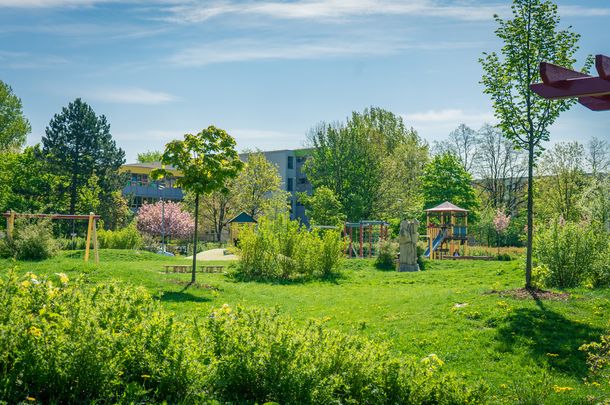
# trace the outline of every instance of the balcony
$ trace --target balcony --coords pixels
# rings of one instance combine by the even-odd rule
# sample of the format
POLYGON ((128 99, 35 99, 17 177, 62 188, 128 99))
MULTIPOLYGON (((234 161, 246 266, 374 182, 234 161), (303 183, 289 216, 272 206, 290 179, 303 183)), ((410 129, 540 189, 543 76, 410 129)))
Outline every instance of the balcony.
POLYGON ((179 201, 183 199, 183 191, 179 188, 166 188, 162 190, 158 189, 157 185, 153 184, 147 184, 131 181, 123 188, 122 192, 124 196, 128 196, 137 197, 158 199, 162 197, 167 200, 179 201))

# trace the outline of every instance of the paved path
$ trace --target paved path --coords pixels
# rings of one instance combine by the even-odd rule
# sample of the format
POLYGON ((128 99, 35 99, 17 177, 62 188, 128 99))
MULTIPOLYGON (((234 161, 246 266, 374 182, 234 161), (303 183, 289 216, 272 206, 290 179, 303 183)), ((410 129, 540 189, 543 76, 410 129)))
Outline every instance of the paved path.
MULTIPOLYGON (((197 254, 197 261, 206 261, 227 260, 237 260, 237 256, 233 254, 224 254, 226 249, 209 249, 211 250, 204 251, 197 254)), ((188 259, 192 259, 192 255, 186 258, 188 259)))

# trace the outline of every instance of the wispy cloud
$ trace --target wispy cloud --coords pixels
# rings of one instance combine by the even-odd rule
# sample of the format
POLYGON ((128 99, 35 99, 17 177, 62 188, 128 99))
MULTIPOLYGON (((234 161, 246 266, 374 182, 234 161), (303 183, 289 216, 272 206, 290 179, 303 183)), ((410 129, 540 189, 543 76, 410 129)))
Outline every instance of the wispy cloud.
POLYGON ((4 51, 0 49, 0 69, 30 69, 51 68, 67 64, 68 60, 63 57, 52 55, 36 55, 26 52, 4 51))
POLYGON ((250 16, 260 16, 278 19, 295 20, 293 19, 316 20, 323 19, 332 20, 343 19, 352 17, 376 15, 401 15, 443 17, 469 21, 484 20, 489 20, 494 14, 508 9, 507 5, 501 3, 485 5, 475 4, 466 4, 459 2, 444 4, 431 0, 300 0, 292 2, 266 1, 261 2, 251 1, 243 3, 232 1, 226 1, 214 3, 197 3, 177 5, 168 9, 172 14, 169 20, 194 23, 229 14, 236 14, 250 16))
POLYGON ((299 60, 333 58, 356 56, 392 55, 410 49, 424 50, 459 49, 478 47, 482 44, 475 42, 448 42, 410 43, 406 40, 376 35, 372 35, 367 38, 355 35, 347 38, 278 38, 240 39, 220 41, 207 44, 186 47, 169 57, 169 63, 179 66, 201 66, 220 63, 268 60, 299 60))
POLYGON ((102 89, 92 91, 89 95, 92 99, 104 102, 122 104, 133 104, 154 105, 167 103, 178 100, 176 96, 163 92, 157 92, 139 88, 115 88, 113 89, 102 89))
POLYGON ((486 111, 465 111, 461 109, 453 108, 448 109, 432 110, 419 112, 415 112, 403 114, 402 116, 408 126, 412 126, 424 137, 431 140, 435 140, 443 139, 454 129, 459 125, 463 123, 473 128, 477 129, 486 122, 495 123, 495 118, 492 112, 486 111))

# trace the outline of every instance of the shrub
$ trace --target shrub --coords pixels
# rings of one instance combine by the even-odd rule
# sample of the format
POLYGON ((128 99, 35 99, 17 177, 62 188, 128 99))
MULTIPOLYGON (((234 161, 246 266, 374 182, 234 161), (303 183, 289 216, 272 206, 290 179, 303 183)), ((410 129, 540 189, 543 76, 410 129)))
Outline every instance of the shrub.
POLYGON ((143 240, 141 235, 133 223, 122 229, 114 231, 110 230, 100 230, 98 233, 98 239, 100 248, 117 249, 137 249, 143 246, 143 240))
POLYGON ((577 286, 591 277, 599 258, 608 248, 608 237, 604 231, 593 224, 568 222, 558 220, 553 222, 545 229, 538 229, 537 234, 534 253, 539 264, 545 265, 548 270, 547 276, 542 282, 547 286, 564 288, 577 286))
POLYGON ((13 240, 9 242, 8 239, 2 240, 0 244, 0 256, 5 257, 13 257, 19 260, 30 260, 35 261, 44 260, 54 256, 58 249, 58 245, 53 237, 51 223, 49 220, 42 220, 37 223, 28 223, 24 221, 17 221, 13 236, 13 240))
POLYGON ((483 399, 484 391, 480 386, 469 390, 455 379, 439 371, 443 363, 436 355, 430 355, 419 361, 408 361, 393 357, 388 346, 327 329, 321 322, 310 322, 305 328, 298 326, 294 321, 279 317, 277 313, 260 310, 246 310, 225 306, 213 312, 199 332, 216 359, 210 369, 210 385, 215 387, 217 396, 233 403, 263 403, 267 401, 289 404, 328 404, 332 403, 359 404, 478 403, 483 399))
POLYGON ((379 246, 379 253, 376 259, 375 264, 376 268, 387 270, 391 270, 396 268, 396 257, 398 250, 398 244, 390 241, 382 241, 379 246))
POLYGON ((291 221, 287 215, 279 215, 273 218, 260 217, 257 228, 243 227, 240 232, 239 257, 236 275, 252 279, 299 279, 315 277, 328 277, 337 271, 339 262, 343 255, 344 244, 338 232, 333 230, 308 231, 296 221, 291 221))
POLYGON ((201 373, 196 358, 197 352, 192 339, 180 324, 164 313, 144 289, 123 288, 114 284, 92 286, 70 282, 65 274, 59 274, 51 279, 40 278, 30 273, 20 279, 12 273, 0 280, 0 304, 5 312, 0 321, 0 398, 9 403, 17 403, 29 396, 42 403, 112 402, 153 402, 161 400, 193 402, 200 389, 201 373))
POLYGON ((433 354, 418 361, 395 358, 388 346, 370 340, 326 329, 322 323, 313 322, 304 327, 271 311, 234 309, 226 305, 213 311, 201 321, 184 324, 175 320, 142 288, 125 287, 114 283, 96 285, 71 281, 62 273, 45 279, 29 273, 19 279, 12 271, 0 277, 0 302, 3 312, 0 322, 0 401, 19 403, 29 397, 41 403, 203 403, 211 398, 226 403, 263 403, 267 401, 307 404, 348 403, 390 404, 395 403, 481 403, 485 398, 485 389, 479 385, 469 388, 456 378, 442 371, 442 361, 433 354))
POLYGON ((585 352, 587 357, 587 362, 592 378, 596 380, 607 381, 610 379, 610 333, 601 336, 600 341, 592 342, 581 346, 578 350, 585 352))

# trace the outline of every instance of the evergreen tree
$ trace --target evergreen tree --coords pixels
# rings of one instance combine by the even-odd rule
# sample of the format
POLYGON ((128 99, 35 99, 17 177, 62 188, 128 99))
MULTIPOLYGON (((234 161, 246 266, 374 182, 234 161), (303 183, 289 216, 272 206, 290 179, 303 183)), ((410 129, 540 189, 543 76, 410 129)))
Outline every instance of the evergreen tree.
POLYGON ((104 115, 98 117, 90 106, 78 98, 53 117, 45 131, 45 135, 42 139, 42 156, 48 165, 50 171, 66 178, 68 186, 63 192, 69 194, 69 213, 74 214, 78 205, 79 189, 87 185, 94 174, 99 178, 100 198, 107 196, 121 187, 122 183, 118 171, 119 167, 124 163, 125 152, 117 146, 110 133, 110 126, 104 115))

